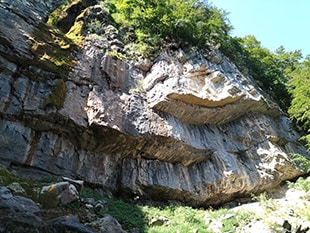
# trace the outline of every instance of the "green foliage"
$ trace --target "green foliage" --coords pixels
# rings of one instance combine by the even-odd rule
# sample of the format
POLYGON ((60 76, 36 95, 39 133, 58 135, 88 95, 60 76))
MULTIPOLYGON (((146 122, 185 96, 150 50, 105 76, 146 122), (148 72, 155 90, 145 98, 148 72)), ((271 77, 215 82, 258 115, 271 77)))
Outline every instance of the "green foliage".
POLYGON ((300 51, 290 52, 285 52, 283 47, 278 48, 275 53, 270 52, 269 50, 261 46, 259 41, 257 41, 255 37, 251 36, 242 38, 242 44, 244 48, 247 55, 246 58, 247 59, 246 64, 248 68, 250 73, 254 78, 260 87, 268 94, 281 106, 283 110, 287 110, 290 104, 291 99, 289 94, 287 85, 289 78, 290 73, 295 70, 301 55, 300 51))
POLYGON ((3 167, 0 164, 0 185, 5 186, 9 185, 9 184, 14 182, 17 181, 17 177, 13 174, 8 171, 3 167))
POLYGON ((310 172, 310 160, 303 156, 299 154, 291 154, 292 159, 294 163, 304 171, 308 173, 310 172))
POLYGON ((225 209, 215 210, 205 210, 197 209, 187 206, 160 206, 140 205, 115 199, 110 199, 93 190, 88 188, 84 188, 81 195, 82 198, 90 197, 99 200, 105 200, 107 204, 101 215, 108 214, 113 216, 122 224, 123 228, 128 229, 138 228, 140 232, 157 233, 163 233, 178 232, 182 233, 195 232, 213 232, 207 229, 213 221, 220 221, 223 225, 222 232, 236 232, 237 228, 251 221, 252 217, 249 213, 241 211, 236 212, 225 209), (152 220, 161 218, 161 217, 167 220, 162 224, 152 224, 152 220), (206 222, 207 215, 211 222, 206 222))
POLYGON ((98 34, 99 35, 104 33, 104 24, 100 21, 98 19, 94 19, 96 20, 93 20, 87 24, 87 29, 88 33, 94 34, 98 34))
POLYGON ((153 0, 149 1, 135 0, 109 0, 107 3, 114 19, 118 23, 125 34, 127 44, 132 43, 137 44, 136 48, 141 49, 140 52, 146 56, 157 50, 164 40, 181 42, 182 46, 191 45, 201 47, 212 46, 223 42, 226 38, 231 28, 226 19, 226 13, 214 7, 209 6, 198 0, 181 1, 177 0, 153 0))
POLYGON ((310 56, 308 56, 302 64, 293 72, 292 79, 292 87, 290 91, 293 97, 291 105, 288 111, 290 115, 290 117, 298 123, 306 133, 304 137, 308 143, 308 147, 310 148, 310 56))
POLYGON ((63 79, 58 79, 54 87, 53 92, 45 99, 44 104, 46 106, 52 105, 56 107, 59 111, 62 108, 65 100, 67 89, 66 85, 63 79))
POLYGON ((249 212, 242 211, 236 212, 226 209, 218 209, 220 210, 210 212, 210 218, 213 219, 221 219, 222 224, 223 224, 222 232, 236 232, 236 230, 240 227, 245 225, 251 221, 253 217, 251 213, 249 212))
POLYGON ((59 20, 60 17, 61 19, 61 15, 65 13, 65 10, 66 8, 72 0, 64 0, 60 6, 54 11, 50 14, 48 19, 47 23, 54 26, 57 26, 57 24, 59 20))
POLYGON ((182 233, 198 231, 199 232, 206 232, 205 215, 205 211, 196 209, 186 206, 166 206, 158 207, 146 206, 142 206, 142 210, 149 225, 146 232, 178 232, 182 233), (168 220, 162 225, 158 226, 150 224, 152 219, 158 219, 159 217, 163 217, 168 220))
POLYGON ((66 37, 63 33, 56 29, 48 25, 43 23, 39 23, 38 27, 34 29, 32 43, 31 47, 31 51, 35 58, 31 61, 35 63, 35 64, 39 63, 39 65, 52 72, 56 73, 62 77, 66 77, 68 73, 75 64, 72 54, 73 51, 76 47, 69 38, 66 37))
POLYGON ((108 205, 107 208, 108 213, 112 215, 114 217, 119 220, 119 222, 129 228, 138 228, 144 225, 144 219, 142 213, 139 208, 138 209, 136 205, 119 200, 115 199, 109 199, 108 205))
POLYGON ((310 181, 306 179, 305 179, 302 177, 300 177, 300 179, 299 177, 295 183, 293 182, 288 182, 289 189, 290 188, 298 190, 302 190, 306 192, 309 192, 310 190, 310 181))
POLYGON ((248 36, 241 38, 228 38, 222 49, 223 52, 235 62, 242 71, 250 74, 262 90, 270 96, 273 100, 277 102, 284 111, 287 111, 291 101, 291 96, 289 92, 289 82, 293 73, 299 66, 299 61, 302 56, 299 50, 292 52, 286 52, 283 46, 279 47, 275 52, 272 52, 266 48, 262 47, 260 42, 253 36, 248 36))
POLYGON ((108 51, 107 54, 108 55, 115 59, 122 60, 126 57, 121 53, 115 50, 110 50, 112 51, 108 51))
POLYGON ((81 194, 82 199, 83 198, 93 198, 97 200, 104 200, 108 203, 103 213, 96 213, 102 215, 106 213, 116 218, 123 226, 124 227, 130 229, 134 228, 138 228, 143 232, 145 225, 144 218, 139 206, 136 205, 132 203, 125 202, 121 200, 117 199, 110 199, 104 196, 103 196, 98 192, 94 190, 88 188, 84 188, 81 194))

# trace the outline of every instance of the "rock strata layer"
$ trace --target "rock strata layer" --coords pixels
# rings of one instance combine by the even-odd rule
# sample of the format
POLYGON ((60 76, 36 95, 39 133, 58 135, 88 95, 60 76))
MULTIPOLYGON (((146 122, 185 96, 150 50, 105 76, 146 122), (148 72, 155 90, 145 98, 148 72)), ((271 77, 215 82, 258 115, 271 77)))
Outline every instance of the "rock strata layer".
MULTIPOLYGON (((18 174, 26 174, 25 169, 34 177, 45 173, 81 179, 117 194, 128 197, 137 196, 165 201, 175 199, 194 206, 216 205, 233 199, 238 196, 244 196, 271 188, 285 180, 293 178, 304 173, 292 163, 290 153, 309 157, 307 150, 298 143, 299 135, 294 129, 291 122, 272 101, 268 99, 249 77, 245 76, 225 57, 217 51, 192 51, 186 54, 181 48, 176 50, 163 49, 156 59, 129 61, 110 56, 108 50, 125 51, 118 31, 100 5, 96 6, 80 5, 79 15, 68 9, 68 20, 75 16, 72 26, 83 21, 85 25, 96 18, 104 21, 101 35, 84 34, 84 43, 80 47, 71 45, 70 50, 59 45, 55 38, 66 41, 66 33, 73 30, 61 27, 62 32, 46 24, 47 16, 61 1, 42 2, 38 1, 6 1, 1 2, 0 15, 0 161, 18 174), (59 61, 52 58, 59 53, 49 49, 51 44, 67 55, 59 61), (41 47, 47 50, 37 50, 41 47)), ((81 33, 87 33, 87 28, 82 28, 81 33)))

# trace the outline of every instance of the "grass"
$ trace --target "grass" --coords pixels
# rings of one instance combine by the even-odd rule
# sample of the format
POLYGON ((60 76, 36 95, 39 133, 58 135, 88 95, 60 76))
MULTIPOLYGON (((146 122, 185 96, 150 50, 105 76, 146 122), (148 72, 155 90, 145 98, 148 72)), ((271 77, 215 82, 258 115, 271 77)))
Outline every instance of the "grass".
POLYGON ((48 19, 47 23, 54 26, 57 26, 57 24, 59 20, 59 18, 62 18, 65 14, 66 7, 67 7, 70 2, 69 0, 64 0, 62 4, 50 14, 48 19))
POLYGON ((82 193, 82 197, 90 197, 99 200, 105 200, 107 204, 103 212, 97 214, 103 215, 108 214, 116 218, 120 223, 124 229, 129 230, 137 227, 141 232, 156 233, 169 233, 173 232, 186 233, 190 232, 209 233, 214 232, 210 229, 208 229, 212 222, 217 221, 221 221, 223 226, 222 228, 222 232, 236 232, 237 228, 249 222, 251 215, 245 212, 235 212, 225 209, 214 210, 212 209, 208 210, 198 209, 187 206, 177 206, 163 205, 159 206, 145 205, 138 205, 131 202, 127 202, 116 199, 110 199, 101 195, 97 192, 87 188, 85 188, 82 193), (160 224, 152 223, 159 219, 165 219, 160 224), (206 221, 208 219, 211 221, 206 221))
MULTIPOLYGON (((169 233, 174 232, 185 233, 192 232, 207 233, 213 231, 208 228, 213 221, 221 221, 223 225, 222 232, 236 232, 237 228, 248 221, 249 215, 241 212, 236 213, 226 209, 214 210, 209 210, 197 209, 187 206, 175 206, 163 205, 159 206, 145 205, 139 205, 132 202, 127 202, 113 198, 109 198, 90 188, 84 188, 81 194, 81 198, 93 198, 96 200, 104 200, 106 204, 100 212, 93 211, 98 218, 108 214, 116 218, 125 230, 139 229, 140 232, 159 233, 169 233), (165 220, 160 224, 152 224, 152 221, 161 218, 165 220), (206 221, 208 217, 212 221, 206 221)), ((16 177, 5 169, 0 166, 0 185, 8 186, 15 182, 19 183, 25 191, 23 195, 32 199, 35 201, 40 201, 39 194, 40 190, 47 183, 36 182, 20 179, 16 177)), ((46 215, 53 215, 54 211, 66 212, 79 213, 85 213, 85 207, 80 203, 73 203, 54 208, 50 214, 46 213, 46 210, 43 210, 46 215)), ((45 177, 41 182, 56 182, 55 177, 45 177)), ((80 216, 81 220, 84 216, 80 216)))
POLYGON ((23 196, 28 197, 35 201, 38 201, 39 197, 39 193, 41 188, 44 184, 39 184, 31 180, 18 178, 13 174, 5 169, 4 167, 0 165, 0 186, 5 186, 9 188, 9 190, 11 186, 11 190, 14 195, 13 187, 18 185, 23 191, 24 192, 19 192, 18 189, 16 195, 20 195, 23 196))
MULTIPOLYGON (((210 233, 215 232, 214 226, 220 226, 219 232, 238 232, 238 230, 252 221, 258 221, 262 222, 275 232, 281 232, 283 220, 289 220, 291 224, 299 225, 293 221, 310 221, 310 206, 308 200, 302 200, 300 205, 288 202, 283 206, 279 200, 269 198, 267 194, 263 193, 252 198, 259 202, 252 213, 246 206, 246 209, 231 210, 223 208, 219 209, 198 209, 187 206, 165 205, 156 205, 138 204, 131 201, 125 201, 114 198, 109 198, 103 195, 99 192, 90 188, 84 187, 80 198, 91 198, 104 201, 104 208, 97 210, 88 209, 80 202, 76 202, 54 208, 49 213, 48 210, 42 209, 47 217, 65 213, 77 214, 84 223, 90 221, 87 218, 92 211, 92 216, 99 218, 108 214, 116 218, 125 230, 131 232, 138 228, 141 233, 210 233), (290 215, 286 215, 289 209, 294 209, 294 218, 290 215)), ((9 187, 13 184, 17 183, 26 191, 22 195, 30 198, 35 201, 39 201, 38 197, 41 187, 47 184, 42 182, 52 182, 54 183, 58 181, 55 177, 44 177, 40 183, 18 178, 0 166, 0 185, 9 187)), ((292 189, 303 190, 307 193, 310 189, 310 181, 300 178, 294 183, 288 184, 292 189)), ((21 195, 19 192, 15 195, 21 195)))

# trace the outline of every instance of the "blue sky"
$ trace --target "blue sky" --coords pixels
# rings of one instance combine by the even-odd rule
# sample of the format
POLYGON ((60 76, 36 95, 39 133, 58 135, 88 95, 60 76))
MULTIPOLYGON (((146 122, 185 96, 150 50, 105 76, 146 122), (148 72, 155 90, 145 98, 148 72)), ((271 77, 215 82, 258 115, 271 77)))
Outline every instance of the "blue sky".
POLYGON ((258 41, 260 41, 262 46, 267 48, 273 51, 280 46, 283 45, 286 51, 293 51, 299 49, 301 49, 304 56, 310 54, 310 0, 209 0, 208 2, 215 6, 224 10, 229 13, 228 18, 231 24, 234 28, 231 35, 241 37, 247 35, 254 35, 258 41))

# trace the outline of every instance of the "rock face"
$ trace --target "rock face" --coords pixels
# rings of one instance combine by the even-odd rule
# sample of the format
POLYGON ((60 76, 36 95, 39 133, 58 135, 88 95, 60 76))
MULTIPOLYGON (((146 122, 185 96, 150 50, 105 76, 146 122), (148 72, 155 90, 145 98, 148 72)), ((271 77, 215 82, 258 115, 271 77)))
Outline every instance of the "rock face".
POLYGON ((180 49, 175 50, 163 49, 155 60, 124 61, 108 55, 107 51, 113 48, 119 51, 125 50, 118 35, 118 31, 109 20, 107 13, 99 6, 90 6, 79 0, 66 11, 68 16, 60 22, 70 22, 71 29, 67 28, 61 32, 45 24, 48 14, 62 1, 13 1, 1 1, 0 15, 0 161, 18 174, 28 168, 34 176, 43 172, 82 179, 119 195, 132 196, 161 200, 178 200, 194 206, 214 205, 274 187, 283 181, 301 175, 302 171, 291 162, 290 153, 296 153, 309 157, 307 150, 298 143, 299 134, 294 130, 290 121, 255 85, 251 78, 243 76, 235 65, 217 51, 193 51, 186 53, 180 49), (66 41, 65 33, 73 31, 76 22, 82 25, 81 33, 87 30, 87 22, 100 18, 104 28, 101 35, 84 34, 84 44, 80 47, 70 44, 66 47, 60 45, 59 40, 66 41))
MULTIPOLYGON (((45 222, 39 217, 39 213, 40 209, 37 204, 30 199, 24 197, 18 196, 13 196, 6 187, 0 186, 0 209, 1 213, 0 218, 0 233, 15 232, 17 233, 22 232, 44 232, 48 233, 61 232, 91 233, 96 232, 88 227, 80 223, 77 216, 65 216, 45 222)), ((108 224, 108 221, 104 223, 108 224)))

